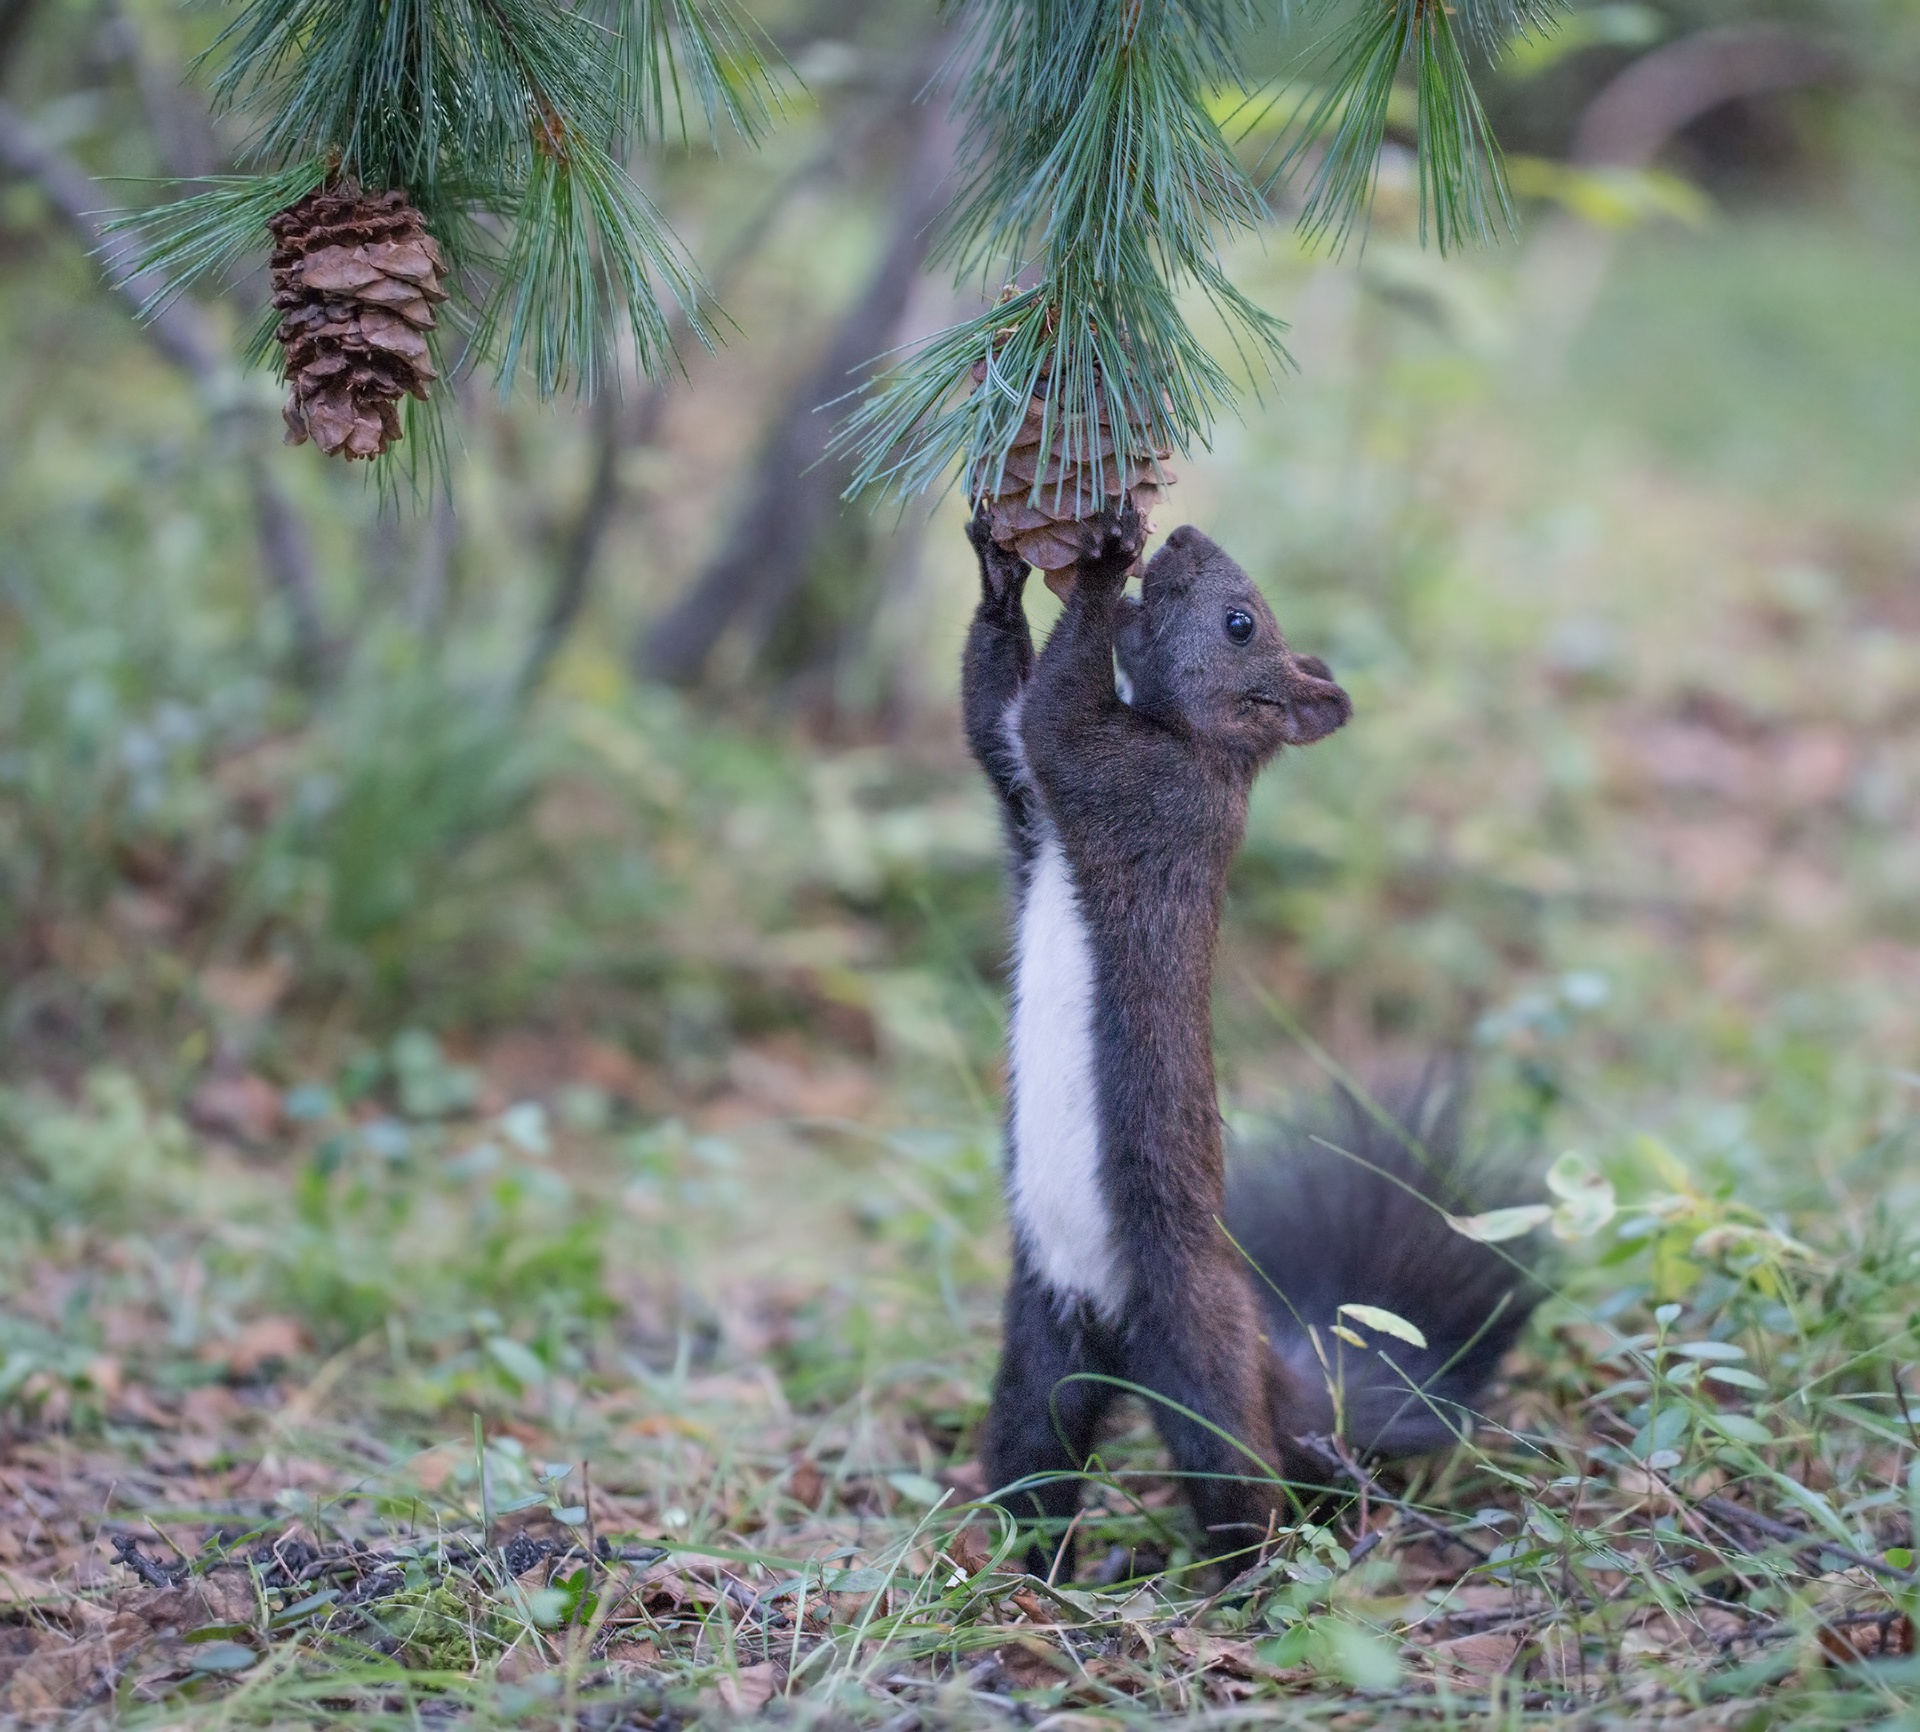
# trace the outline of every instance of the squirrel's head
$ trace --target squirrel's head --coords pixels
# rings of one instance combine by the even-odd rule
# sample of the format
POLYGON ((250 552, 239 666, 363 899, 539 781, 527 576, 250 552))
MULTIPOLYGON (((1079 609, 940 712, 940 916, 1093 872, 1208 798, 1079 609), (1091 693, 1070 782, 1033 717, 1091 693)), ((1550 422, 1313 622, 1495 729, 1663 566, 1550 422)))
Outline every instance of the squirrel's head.
POLYGON ((1136 710, 1201 737, 1234 754, 1261 764, 1285 745, 1306 745, 1331 733, 1350 719, 1351 703, 1322 660, 1292 653, 1263 597, 1243 569, 1197 528, 1182 526, 1174 530, 1144 570, 1141 601, 1125 603, 1116 648, 1129 702, 1136 710))

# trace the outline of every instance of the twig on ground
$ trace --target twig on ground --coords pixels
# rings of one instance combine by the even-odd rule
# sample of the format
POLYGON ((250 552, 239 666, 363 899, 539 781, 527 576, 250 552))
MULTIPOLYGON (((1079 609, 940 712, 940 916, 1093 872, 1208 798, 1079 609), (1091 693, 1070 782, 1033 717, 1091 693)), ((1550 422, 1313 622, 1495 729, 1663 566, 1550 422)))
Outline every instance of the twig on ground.
POLYGON ((1885 1580, 1909 1587, 1920 1585, 1920 1572, 1894 1567, 1850 1548, 1717 1496, 1699 1499, 1698 1507, 1729 1523, 1745 1526, 1776 1541, 1794 1546, 1797 1551, 1823 1552, 1885 1580))
POLYGON ((117 1558, 148 1586, 161 1590, 169 1590, 175 1587, 191 1573, 187 1566, 168 1566, 146 1556, 129 1535, 117 1534, 110 1539, 117 1558))

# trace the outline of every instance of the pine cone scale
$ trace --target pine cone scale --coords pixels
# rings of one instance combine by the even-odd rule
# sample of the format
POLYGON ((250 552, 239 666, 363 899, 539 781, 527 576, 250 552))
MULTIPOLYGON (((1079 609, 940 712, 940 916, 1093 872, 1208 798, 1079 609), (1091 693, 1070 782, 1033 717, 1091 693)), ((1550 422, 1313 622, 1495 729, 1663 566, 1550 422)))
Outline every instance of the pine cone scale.
POLYGON ((364 249, 359 257, 345 246, 331 246, 306 258, 299 267, 300 280, 307 290, 351 292, 383 280, 383 273, 364 256, 364 249))

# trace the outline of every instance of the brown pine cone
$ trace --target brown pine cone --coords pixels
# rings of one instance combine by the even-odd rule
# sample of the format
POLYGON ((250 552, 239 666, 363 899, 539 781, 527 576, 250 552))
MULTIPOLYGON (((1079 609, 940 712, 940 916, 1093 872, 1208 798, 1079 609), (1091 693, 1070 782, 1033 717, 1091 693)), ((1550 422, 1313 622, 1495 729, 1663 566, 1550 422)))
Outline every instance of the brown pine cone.
POLYGON ((284 350, 283 375, 289 389, 283 411, 290 445, 313 440, 326 454, 366 460, 380 455, 402 435, 397 401, 405 394, 424 401, 436 374, 425 333, 436 327, 434 304, 448 299, 440 282, 446 266, 437 244, 401 189, 368 195, 344 187, 318 190, 271 218, 273 304, 282 314, 276 335, 284 350))
MULTIPOLYGON (((1035 395, 997 481, 990 475, 976 477, 971 498, 987 501, 992 538, 1040 569, 1049 587, 1062 594, 1071 583, 1071 568, 1094 547, 1099 531, 1091 520, 1129 495, 1147 527, 1163 489, 1176 478, 1164 465, 1169 449, 1141 456, 1142 439, 1133 439, 1124 465, 1116 464, 1110 418, 1103 406, 1097 444, 1076 449, 1070 461, 1062 455, 1061 428, 1055 423, 1052 450, 1043 469, 1040 464, 1041 434, 1047 399, 1035 395)), ((975 382, 985 382, 985 363, 974 365, 975 382)))

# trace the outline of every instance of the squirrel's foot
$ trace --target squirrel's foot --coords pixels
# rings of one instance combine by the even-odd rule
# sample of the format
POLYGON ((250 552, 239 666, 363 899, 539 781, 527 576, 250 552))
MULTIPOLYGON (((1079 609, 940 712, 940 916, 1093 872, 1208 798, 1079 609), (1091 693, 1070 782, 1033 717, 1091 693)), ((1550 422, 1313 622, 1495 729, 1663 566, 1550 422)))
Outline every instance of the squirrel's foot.
POLYGON ((1080 561, 1076 569, 1076 582, 1099 588, 1118 588, 1123 585, 1143 550, 1147 534, 1145 521, 1130 497, 1124 497, 1118 507, 1105 509, 1090 521, 1098 536, 1093 551, 1080 561))
POLYGON ((989 600, 1002 604, 1019 601, 1031 567, 1017 553, 1001 546, 992 536, 987 503, 982 499, 966 529, 966 534, 978 557, 983 594, 989 600))

